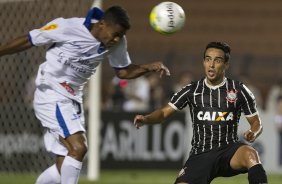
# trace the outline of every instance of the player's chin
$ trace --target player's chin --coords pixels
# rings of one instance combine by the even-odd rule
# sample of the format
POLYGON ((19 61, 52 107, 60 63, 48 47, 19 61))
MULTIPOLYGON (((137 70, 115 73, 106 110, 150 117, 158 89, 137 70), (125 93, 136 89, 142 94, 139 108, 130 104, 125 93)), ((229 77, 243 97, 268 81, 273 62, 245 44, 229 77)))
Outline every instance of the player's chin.
POLYGON ((206 76, 208 80, 208 81, 212 82, 216 81, 216 76, 214 75, 206 75, 206 76))

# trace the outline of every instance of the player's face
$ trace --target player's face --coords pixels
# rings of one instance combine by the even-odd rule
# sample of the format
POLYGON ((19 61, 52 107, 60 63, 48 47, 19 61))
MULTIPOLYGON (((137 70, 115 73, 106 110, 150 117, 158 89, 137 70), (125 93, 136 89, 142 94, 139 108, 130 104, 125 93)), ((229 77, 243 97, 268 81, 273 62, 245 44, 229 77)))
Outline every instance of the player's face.
POLYGON ((225 62, 224 52, 220 49, 214 48, 210 48, 206 50, 203 63, 205 74, 209 84, 213 85, 217 85, 221 83, 222 82, 225 75, 225 71, 228 67, 228 62, 225 62))
POLYGON ((96 37, 96 39, 104 44, 106 48, 108 48, 112 47, 118 43, 125 34, 125 31, 123 27, 118 24, 109 24, 103 21, 99 23, 99 30, 95 37, 96 37))

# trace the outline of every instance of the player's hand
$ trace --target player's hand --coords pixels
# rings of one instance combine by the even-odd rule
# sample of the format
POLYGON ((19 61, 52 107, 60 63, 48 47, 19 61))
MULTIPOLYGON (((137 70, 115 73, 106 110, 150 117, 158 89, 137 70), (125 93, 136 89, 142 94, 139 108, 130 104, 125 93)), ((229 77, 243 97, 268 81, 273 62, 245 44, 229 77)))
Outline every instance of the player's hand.
POLYGON ((136 115, 134 119, 134 126, 138 129, 145 124, 144 123, 144 122, 146 118, 144 117, 146 116, 140 115, 136 115))
POLYGON ((154 62, 156 63, 152 63, 150 66, 150 70, 155 72, 159 72, 160 73, 160 77, 162 77, 164 75, 170 76, 170 72, 168 68, 161 62, 154 62))
POLYGON ((249 129, 249 130, 244 133, 244 136, 245 140, 251 143, 254 142, 257 136, 257 133, 256 133, 249 129))

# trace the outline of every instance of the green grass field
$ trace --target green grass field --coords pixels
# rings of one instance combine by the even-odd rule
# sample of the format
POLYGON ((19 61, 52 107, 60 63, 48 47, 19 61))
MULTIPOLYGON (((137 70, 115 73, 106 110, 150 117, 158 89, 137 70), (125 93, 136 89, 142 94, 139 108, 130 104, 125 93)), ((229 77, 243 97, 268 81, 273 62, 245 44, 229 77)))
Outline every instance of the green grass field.
MULTIPOLYGON (((102 170, 101 173, 100 180, 95 182, 86 181, 88 180, 84 177, 81 177, 79 184, 171 184, 174 182, 177 171, 168 171, 142 170, 120 171, 102 170)), ((37 175, 25 174, 6 174, 0 173, 0 184, 34 184, 37 175)), ((218 178, 213 181, 212 184, 246 184, 248 183, 247 179, 247 175, 240 175, 235 177, 229 178, 218 178)), ((274 174, 268 175, 269 184, 282 184, 282 175, 274 174)))

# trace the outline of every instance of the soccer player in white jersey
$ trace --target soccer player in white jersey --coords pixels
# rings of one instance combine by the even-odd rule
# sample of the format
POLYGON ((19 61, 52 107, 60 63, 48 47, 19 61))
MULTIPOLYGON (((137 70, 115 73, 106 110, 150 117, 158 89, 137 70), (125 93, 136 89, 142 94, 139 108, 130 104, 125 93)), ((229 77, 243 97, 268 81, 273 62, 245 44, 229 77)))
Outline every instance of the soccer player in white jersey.
POLYGON ((51 47, 47 50, 45 61, 39 68, 36 80, 36 89, 34 99, 34 106, 35 114, 47 131, 44 137, 46 149, 57 156, 56 163, 44 171, 37 179, 36 184, 53 184, 57 183, 68 184, 77 184, 83 159, 87 151, 87 143, 85 135, 84 118, 82 103, 83 87, 93 73, 94 74, 97 66, 106 58, 114 69, 118 77, 124 79, 133 79, 150 72, 158 72, 162 75, 170 75, 168 69, 160 62, 140 65, 132 64, 127 49, 126 32, 130 27, 129 18, 126 11, 122 8, 118 6, 112 6, 104 12, 97 8, 92 8, 88 13, 86 18, 57 18, 41 28, 32 30, 26 35, 17 38, 0 47, 0 56, 11 54, 25 50, 34 46, 39 46, 51 43, 51 47))
POLYGON ((212 42, 208 44, 204 53, 203 64, 205 73, 205 77, 198 81, 185 85, 179 92, 175 93, 167 105, 147 115, 137 115, 134 120, 134 124, 138 129, 145 124, 149 125, 161 123, 167 118, 188 105, 190 109, 193 129, 192 148, 190 152, 190 156, 181 170, 175 182, 177 184, 209 184, 214 178, 222 176, 228 177, 248 172, 248 179, 250 184, 263 184, 267 183, 267 177, 264 169, 260 161, 258 153, 252 146, 239 142, 237 133, 239 121, 242 112, 244 113, 250 125, 250 129, 247 130, 244 135, 246 140, 251 143, 262 133, 262 126, 256 106, 255 98, 248 88, 242 83, 225 77, 225 73, 229 66, 230 48, 226 43, 218 42, 212 42))

